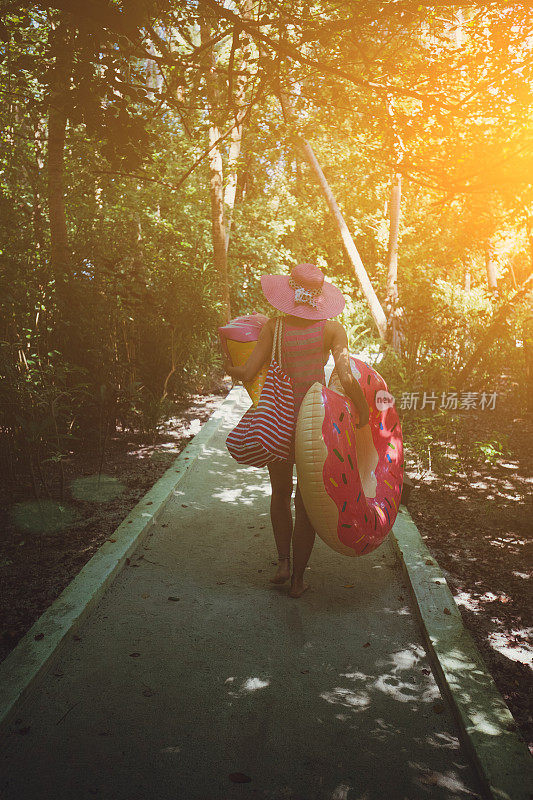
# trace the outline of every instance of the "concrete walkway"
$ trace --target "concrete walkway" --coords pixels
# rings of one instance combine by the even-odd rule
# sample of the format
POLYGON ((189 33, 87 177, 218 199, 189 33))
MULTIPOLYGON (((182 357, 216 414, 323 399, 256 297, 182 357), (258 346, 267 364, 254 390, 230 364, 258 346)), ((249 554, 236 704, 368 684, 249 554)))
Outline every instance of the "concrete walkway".
POLYGON ((269 488, 265 470, 237 467, 227 454, 223 439, 243 410, 236 409, 183 479, 152 530, 43 681, 29 694, 4 741, 0 764, 0 797, 4 800, 84 800, 92 797, 117 800, 232 800, 239 798, 270 800, 430 800, 480 797, 479 785, 458 740, 451 713, 435 682, 397 560, 389 542, 364 559, 345 559, 317 541, 307 576, 313 588, 299 600, 289 599, 286 588, 273 587, 267 581, 275 551, 268 513, 269 488), (234 784, 236 772, 252 780, 234 784))

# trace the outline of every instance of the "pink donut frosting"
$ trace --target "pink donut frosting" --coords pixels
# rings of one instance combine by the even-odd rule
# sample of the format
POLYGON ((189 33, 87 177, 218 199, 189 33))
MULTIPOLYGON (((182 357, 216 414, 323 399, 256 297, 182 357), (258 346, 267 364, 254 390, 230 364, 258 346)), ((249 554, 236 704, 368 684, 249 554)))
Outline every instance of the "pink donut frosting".
POLYGON ((357 412, 352 402, 343 395, 324 387, 322 393, 325 412, 322 433, 328 452, 323 469, 323 479, 326 492, 336 504, 339 512, 337 532, 339 541, 361 555, 371 552, 381 544, 393 526, 399 507, 403 481, 403 443, 400 421, 385 382, 379 373, 358 359, 351 357, 352 364, 360 374, 359 382, 370 407, 369 423, 373 447, 377 456, 377 464, 371 474, 376 496, 366 496, 359 471, 355 443, 356 436, 360 436, 361 432, 355 428, 358 420, 357 412), (375 398, 379 391, 378 407, 375 398))

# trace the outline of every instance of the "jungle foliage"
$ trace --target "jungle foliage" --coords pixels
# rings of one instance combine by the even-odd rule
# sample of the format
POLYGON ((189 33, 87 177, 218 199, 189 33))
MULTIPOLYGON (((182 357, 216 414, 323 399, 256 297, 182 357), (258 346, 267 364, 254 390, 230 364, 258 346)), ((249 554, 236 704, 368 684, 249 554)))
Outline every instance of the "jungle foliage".
POLYGON ((531 96, 533 59, 533 10, 523 3, 424 4, 405 2, 275 2, 157 1, 29 2, 0 4, 1 151, 0 156, 0 429, 2 470, 13 480, 31 481, 36 495, 49 494, 62 475, 62 460, 91 437, 104 441, 118 427, 152 433, 178 396, 208 387, 220 370, 216 331, 224 316, 265 309, 257 278, 305 260, 319 264, 350 298, 344 316, 354 350, 382 348, 382 370, 395 393, 420 386, 452 390, 462 369, 468 387, 512 390, 522 411, 531 388, 524 359, 531 341, 527 288, 533 261, 533 157, 531 96), (296 146, 301 136, 310 141, 340 207, 378 297, 386 305, 391 189, 396 174, 402 177, 397 286, 401 334, 399 347, 378 341, 370 315, 317 182, 296 146), (282 92, 293 98, 294 117, 284 118, 279 99, 282 92), (212 249, 217 223, 219 234, 230 231, 227 249, 212 249))

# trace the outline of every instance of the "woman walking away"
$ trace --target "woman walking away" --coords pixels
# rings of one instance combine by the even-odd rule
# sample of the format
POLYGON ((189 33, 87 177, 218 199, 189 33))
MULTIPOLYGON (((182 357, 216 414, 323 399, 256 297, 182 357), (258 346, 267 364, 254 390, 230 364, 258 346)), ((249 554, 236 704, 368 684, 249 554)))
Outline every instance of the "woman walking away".
MULTIPOLYGON (((345 300, 339 289, 325 279, 322 271, 313 264, 303 263, 293 268, 289 275, 265 275, 261 277, 262 290, 269 303, 282 314, 282 365, 290 379, 294 395, 294 424, 305 394, 314 382, 325 383, 324 367, 331 351, 344 392, 353 402, 359 414, 358 429, 369 423, 369 408, 361 388, 351 373, 346 329, 338 322, 333 320, 344 308, 345 300)), ((272 492, 270 508, 271 521, 278 553, 278 568, 270 582, 281 584, 291 578, 290 597, 299 598, 309 586, 304 581, 304 573, 314 544, 315 534, 307 515, 298 485, 295 496, 295 518, 293 527, 291 504, 293 487, 294 433, 293 429, 289 459, 268 464, 272 492), (293 557, 292 576, 290 568, 291 540, 293 557)), ((247 382, 253 380, 264 364, 270 362, 276 319, 272 318, 263 327, 256 346, 244 366, 236 367, 226 363, 228 373, 235 379, 247 382)))

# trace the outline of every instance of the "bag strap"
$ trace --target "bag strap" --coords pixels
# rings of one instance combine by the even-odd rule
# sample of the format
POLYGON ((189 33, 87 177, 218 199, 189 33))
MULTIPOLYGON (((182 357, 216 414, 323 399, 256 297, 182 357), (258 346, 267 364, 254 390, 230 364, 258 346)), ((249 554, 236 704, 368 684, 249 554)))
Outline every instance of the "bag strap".
POLYGON ((282 337, 283 321, 280 317, 276 321, 275 329, 274 333, 272 350, 271 357, 271 361, 275 359, 281 368, 281 351, 282 337))
POLYGON ((271 355, 271 361, 275 360, 276 352, 277 340, 278 330, 278 326, 279 320, 276 320, 275 328, 273 338, 272 350, 271 355))

